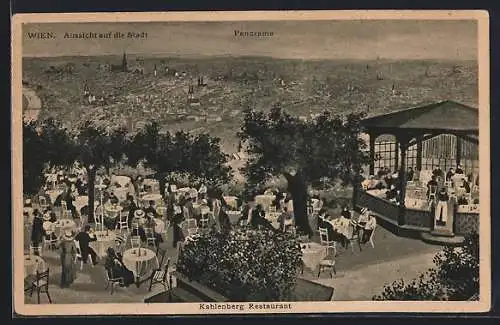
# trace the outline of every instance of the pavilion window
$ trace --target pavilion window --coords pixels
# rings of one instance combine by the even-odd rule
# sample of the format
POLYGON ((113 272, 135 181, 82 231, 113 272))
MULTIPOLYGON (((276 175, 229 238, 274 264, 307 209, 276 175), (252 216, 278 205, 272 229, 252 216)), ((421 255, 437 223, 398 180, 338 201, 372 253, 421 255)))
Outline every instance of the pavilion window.
POLYGON ((375 164, 375 174, 379 169, 387 167, 393 171, 398 167, 395 164, 396 146, 396 142, 392 141, 385 141, 381 142, 375 142, 375 157, 377 157, 375 164))
POLYGON ((412 167, 415 170, 417 167, 417 145, 415 144, 407 149, 406 160, 406 168, 412 167))

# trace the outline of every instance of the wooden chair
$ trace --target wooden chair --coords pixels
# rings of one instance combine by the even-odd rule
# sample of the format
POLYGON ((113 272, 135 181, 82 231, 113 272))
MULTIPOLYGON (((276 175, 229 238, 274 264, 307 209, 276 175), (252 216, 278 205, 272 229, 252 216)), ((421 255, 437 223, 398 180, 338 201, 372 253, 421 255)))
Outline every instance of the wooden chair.
POLYGON ((96 209, 96 214, 95 212, 94 218, 95 228, 98 229, 102 229, 103 225, 104 217, 104 213, 103 208, 99 207, 100 208, 96 209))
POLYGON ((370 235, 370 237, 368 241, 371 245, 373 249, 375 247, 373 239, 375 231, 377 227, 375 225, 375 227, 370 235))
POLYGON ((336 275, 336 266, 335 268, 336 263, 334 259, 324 259, 319 263, 318 277, 318 279, 322 271, 327 270, 331 271, 330 272, 330 275, 333 279, 333 275, 336 275))
POLYGON ((32 244, 30 244, 29 251, 30 254, 32 255, 36 255, 41 256, 42 254, 42 246, 35 246, 32 244))
POLYGON ((429 190, 428 199, 429 201, 434 200, 435 202, 436 198, 437 190, 437 186, 430 186, 429 190))
POLYGON ((167 251, 158 246, 156 252, 156 257, 157 255, 159 265, 158 268, 162 268, 161 267, 164 261, 164 259, 166 255, 167 251))
MULTIPOLYGON (((75 243, 76 249, 75 262, 80 261, 80 270, 84 269, 83 268, 84 261, 79 242, 76 240, 74 240, 74 245, 75 243)), ((90 264, 91 268, 94 268, 94 264, 92 258, 92 257, 89 253, 87 261, 90 264)))
POLYGON ((50 250, 55 250, 57 245, 58 239, 53 237, 54 232, 52 231, 47 231, 45 237, 44 235, 44 239, 43 244, 45 251, 47 247, 50 250))
POLYGON ((52 304, 51 298, 49 292, 49 270, 47 267, 47 270, 43 272, 36 271, 36 273, 35 280, 31 283, 30 294, 30 298, 35 290, 37 293, 37 303, 40 304, 40 296, 41 292, 46 294, 50 304, 51 302, 52 304))
POLYGON ((348 226, 351 227, 353 230, 351 238, 349 238, 349 244, 351 247, 353 254, 354 252, 354 247, 353 243, 356 242, 358 243, 358 248, 359 246, 360 251, 362 251, 361 242, 360 244, 361 239, 359 234, 359 230, 355 225, 351 224, 348 226))
POLYGON ((150 280, 149 291, 151 291, 153 285, 157 284, 161 284, 165 287, 165 291, 168 291, 170 287, 168 277, 168 269, 170 262, 170 258, 168 258, 166 263, 163 269, 161 267, 161 263, 159 268, 152 273, 150 280))
POLYGON ((125 230, 129 230, 128 224, 129 212, 127 211, 121 211, 120 215, 119 216, 118 221, 116 224, 115 229, 120 229, 120 231, 125 230))
POLYGON ((50 207, 50 205, 46 197, 44 196, 39 196, 38 200, 40 208, 43 210, 44 210, 50 207))
POLYGON ((329 248, 333 248, 334 252, 334 255, 332 256, 336 256, 337 251, 336 248, 336 242, 332 240, 329 240, 328 235, 328 230, 325 228, 319 228, 320 239, 320 243, 322 246, 326 246, 327 250, 327 256, 329 252, 329 248))
POLYGON ((110 288, 110 294, 113 294, 115 285, 123 285, 124 281, 123 277, 114 277, 112 268, 105 268, 105 276, 106 282, 107 284, 105 289, 108 290, 106 289, 110 288))
POLYGON ((196 219, 192 218, 191 219, 187 219, 186 222, 188 235, 190 236, 198 233, 198 228, 196 219))
POLYGON ((134 248, 139 248, 141 244, 141 240, 140 236, 132 236, 130 237, 131 247, 134 248))
POLYGON ((61 201, 61 218, 68 218, 72 217, 72 213, 71 210, 68 209, 66 201, 61 201))
POLYGON ((151 245, 155 247, 156 247, 156 239, 155 234, 153 228, 146 227, 144 230, 146 237, 146 243, 149 247, 151 245))
POLYGON ((209 225, 209 215, 210 214, 206 213, 202 215, 200 219, 200 228, 203 229, 208 229, 209 225))

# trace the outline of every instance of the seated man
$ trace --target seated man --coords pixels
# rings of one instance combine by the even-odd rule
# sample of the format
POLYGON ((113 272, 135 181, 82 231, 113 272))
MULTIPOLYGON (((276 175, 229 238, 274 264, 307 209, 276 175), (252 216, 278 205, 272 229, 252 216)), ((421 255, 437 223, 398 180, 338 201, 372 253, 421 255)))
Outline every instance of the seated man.
POLYGON ((284 206, 283 211, 278 218, 278 222, 280 226, 280 229, 285 232, 289 227, 293 227, 294 223, 294 221, 290 212, 289 212, 287 207, 285 207, 284 206))
POLYGON ((406 181, 413 181, 414 173, 414 172, 412 167, 409 167, 408 170, 407 174, 407 178, 406 181))
POLYGON ((431 189, 437 188, 438 186, 438 184, 436 180, 436 176, 433 175, 431 179, 427 184, 427 194, 425 195, 429 196, 431 189))
POLYGON ((386 199, 390 201, 395 201, 397 200, 397 196, 398 194, 395 185, 391 185, 390 190, 389 189, 386 193, 386 199))
POLYGON ((443 178, 444 174, 439 165, 437 165, 433 171, 432 173, 436 180, 439 178, 443 178))
POLYGON ((450 168, 446 175, 446 181, 451 181, 453 176, 454 176, 455 173, 453 168, 450 168))
POLYGON ((155 201, 151 200, 149 202, 149 206, 144 210, 147 215, 150 214, 152 214, 154 218, 158 218, 159 216, 156 210, 155 205, 155 201))

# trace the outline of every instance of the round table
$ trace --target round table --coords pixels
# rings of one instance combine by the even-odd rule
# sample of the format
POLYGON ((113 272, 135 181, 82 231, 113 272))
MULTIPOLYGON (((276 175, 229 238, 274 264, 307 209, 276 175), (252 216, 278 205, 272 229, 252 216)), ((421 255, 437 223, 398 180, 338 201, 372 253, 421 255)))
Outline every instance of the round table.
POLYGON ((75 230, 77 227, 77 226, 74 220, 68 219, 59 219, 54 223, 57 228, 67 228, 75 230))
POLYGON ((272 203, 275 199, 276 197, 273 195, 256 195, 254 199, 256 205, 260 204, 261 205, 263 206, 264 210, 268 210, 272 203))
POLYGON ((316 243, 312 242, 303 244, 302 245, 302 259, 305 267, 314 272, 319 265, 322 260, 327 256, 327 252, 326 247, 316 243))
POLYGON ((97 239, 97 241, 93 241, 89 243, 89 246, 94 249, 94 250, 99 257, 103 257, 107 255, 107 250, 109 247, 113 247, 115 246, 116 234, 112 231, 95 231, 94 233, 97 239))
POLYGON ((54 232, 56 227, 56 224, 52 222, 48 221, 44 221, 43 224, 43 229, 48 233, 54 232))
POLYGON ((126 250, 123 254, 123 263, 126 268, 133 272, 136 279, 137 287, 140 283, 140 278, 155 269, 159 268, 159 263, 155 252, 149 249, 145 248, 133 248, 126 250))
POLYGON ((36 271, 41 272, 45 271, 46 262, 39 256, 35 255, 24 255, 24 278, 28 277, 33 275, 36 276, 36 271))
POLYGON ((108 215, 117 216, 123 209, 124 208, 119 205, 114 206, 112 205, 105 205, 105 211, 108 215))
POLYGON ((48 190, 44 193, 48 195, 53 205, 57 198, 57 197, 61 195, 64 192, 61 190, 48 190))
POLYGON ((240 211, 226 211, 226 213, 228 216, 231 224, 236 224, 239 219, 241 218, 242 214, 240 211))
POLYGON ((77 212, 80 213, 81 209, 86 206, 88 205, 88 196, 77 196, 74 201, 73 204, 75 207, 77 212))
POLYGON ((147 202, 150 201, 159 201, 163 199, 162 195, 160 194, 154 193, 150 193, 152 194, 147 194, 142 197, 142 201, 143 200, 147 202))
POLYGON ((239 199, 235 196, 223 196, 223 198, 227 205, 228 205, 234 209, 236 209, 238 208, 238 204, 237 199, 239 199))

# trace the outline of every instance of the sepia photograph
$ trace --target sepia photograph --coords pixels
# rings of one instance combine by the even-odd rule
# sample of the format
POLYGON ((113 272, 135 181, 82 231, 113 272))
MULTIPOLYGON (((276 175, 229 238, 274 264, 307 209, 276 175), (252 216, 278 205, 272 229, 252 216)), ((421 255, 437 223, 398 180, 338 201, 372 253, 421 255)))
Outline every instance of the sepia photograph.
POLYGON ((305 313, 401 311, 438 312, 489 311, 491 295, 490 239, 489 58, 488 14, 481 11, 361 11, 360 12, 228 12, 14 15, 12 53, 13 276, 14 312, 20 315, 305 313))

